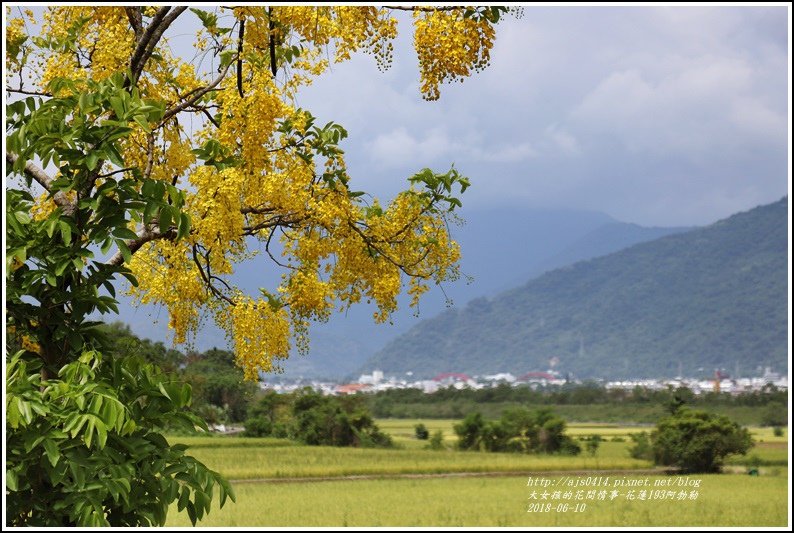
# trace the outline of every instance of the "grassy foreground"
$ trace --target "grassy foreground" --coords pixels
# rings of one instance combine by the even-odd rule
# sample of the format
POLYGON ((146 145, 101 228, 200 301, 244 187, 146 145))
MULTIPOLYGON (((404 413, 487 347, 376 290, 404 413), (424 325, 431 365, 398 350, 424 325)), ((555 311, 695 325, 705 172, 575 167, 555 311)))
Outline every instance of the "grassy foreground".
MULTIPOLYGON (((677 500, 627 500, 625 494, 612 499, 559 500, 552 502, 550 511, 528 512, 532 488, 527 486, 528 477, 402 479, 281 483, 252 483, 236 484, 237 504, 230 503, 220 511, 215 504, 211 513, 200 522, 200 526, 221 527, 565 527, 783 527, 787 525, 787 481, 785 477, 762 477, 719 475, 696 476, 700 482, 695 499, 677 500), (578 502, 580 512, 575 511, 578 502)), ((175 506, 169 514, 167 526, 189 526, 188 517, 177 514, 175 506)), ((640 475, 626 479, 646 479, 640 475)), ((651 476, 650 480, 666 478, 651 476)))
MULTIPOLYGON (((788 523, 788 438, 774 436, 769 429, 752 429, 757 445, 747 456, 730 459, 726 471, 742 475, 707 475, 689 476, 698 486, 675 486, 687 476, 609 475, 614 480, 648 480, 650 487, 636 488, 633 501, 628 498, 629 487, 571 487, 571 499, 559 499, 531 500, 533 490, 538 494, 544 489, 527 486, 529 478, 537 478, 545 471, 571 471, 567 479, 558 475, 543 476, 548 480, 583 480, 607 477, 597 470, 651 468, 651 463, 628 458, 629 434, 651 428, 598 424, 569 425, 569 434, 580 437, 597 434, 604 438, 594 458, 584 453, 578 457, 460 452, 450 450, 455 440, 452 420, 378 420, 381 429, 392 435, 399 449, 382 450, 300 446, 285 440, 218 437, 176 437, 172 440, 190 444, 189 453, 234 482, 237 503, 228 502, 224 509, 215 508, 198 525, 213 527, 672 527, 785 527, 788 523), (415 439, 415 425, 421 422, 432 432, 442 430, 447 451, 424 450, 426 442, 415 439), (501 472, 499 477, 432 477, 438 473, 501 472), (762 460, 761 477, 745 475, 751 456, 762 460), (676 499, 650 499, 652 490, 675 491, 676 499), (620 492, 616 497, 596 497, 599 490, 620 492), (381 479, 343 479, 350 476, 385 476, 381 479), (667 480, 674 486, 653 488, 653 484, 667 480), (648 491, 644 500, 638 498, 641 489, 648 491), (396 478, 404 474, 427 477, 396 478), (577 501, 576 490, 584 491, 577 501)), ((172 507, 166 526, 180 527, 189 526, 188 516, 172 507)))

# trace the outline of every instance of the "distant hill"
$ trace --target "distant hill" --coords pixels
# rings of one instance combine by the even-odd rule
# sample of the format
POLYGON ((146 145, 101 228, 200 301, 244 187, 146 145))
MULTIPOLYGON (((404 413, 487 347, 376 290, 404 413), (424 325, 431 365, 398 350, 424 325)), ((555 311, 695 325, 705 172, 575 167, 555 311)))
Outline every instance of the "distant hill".
POLYGON ((391 324, 372 324, 373 308, 362 304, 352 309, 344 316, 336 315, 326 324, 312 324, 311 329, 311 350, 307 356, 292 356, 284 365, 284 377, 358 377, 358 369, 389 342, 427 318, 435 316, 447 309, 445 297, 450 298, 458 309, 476 297, 489 296, 524 283, 548 270, 581 260, 607 254, 635 244, 690 228, 649 228, 617 221, 602 213, 560 209, 501 209, 464 211, 465 225, 452 228, 453 236, 462 248, 461 271, 474 279, 470 284, 463 280, 445 286, 443 292, 436 287, 424 295, 420 305, 420 315, 416 318, 405 297, 391 324))
POLYGON ((786 372, 788 357, 788 198, 735 215, 707 227, 670 235, 604 256, 556 269, 491 299, 483 297, 471 301, 465 308, 452 309, 422 322, 390 342, 359 370, 366 373, 376 368, 397 376, 409 371, 416 377, 431 377, 448 371, 476 374, 503 372, 522 373, 549 369, 551 358, 557 358, 556 370, 582 378, 665 377, 681 373, 690 376, 712 376, 715 368, 746 375, 766 366, 786 372))

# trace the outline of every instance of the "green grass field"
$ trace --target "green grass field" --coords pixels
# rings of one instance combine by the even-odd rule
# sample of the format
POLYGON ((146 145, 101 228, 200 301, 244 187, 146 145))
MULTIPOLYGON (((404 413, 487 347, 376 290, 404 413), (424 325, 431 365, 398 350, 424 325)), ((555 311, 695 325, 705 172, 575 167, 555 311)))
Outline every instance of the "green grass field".
POLYGON ((620 453, 624 449, 612 447, 622 443, 603 443, 604 450, 595 458, 583 455, 576 457, 498 453, 414 450, 406 449, 372 449, 294 446, 276 447, 270 446, 261 448, 246 446, 220 447, 191 447, 188 452, 212 469, 218 471, 229 479, 302 478, 365 475, 426 474, 453 472, 522 472, 556 470, 607 469, 646 469, 651 466, 648 462, 629 458, 620 453))
MULTIPOLYGON (((191 445, 187 452, 233 481, 238 503, 229 502, 224 509, 215 508, 198 525, 216 527, 675 527, 786 527, 788 519, 788 436, 775 437, 770 429, 752 429, 757 445, 746 457, 730 458, 723 475, 691 476, 700 481, 695 500, 688 495, 684 500, 675 499, 627 499, 627 488, 612 487, 623 493, 616 497, 574 499, 576 490, 572 489, 571 500, 530 501, 533 488, 527 486, 528 478, 542 476, 553 481, 566 478, 541 472, 570 471, 569 479, 594 479, 597 475, 623 479, 625 474, 595 473, 612 469, 649 469, 652 464, 628 457, 629 434, 653 428, 612 424, 570 424, 568 434, 582 438, 597 434, 604 438, 594 458, 584 453, 577 457, 486 453, 454 451, 454 420, 378 420, 379 428, 393 436, 397 449, 363 449, 301 446, 286 440, 221 437, 175 437, 171 440, 191 445), (447 451, 422 450, 428 442, 415 439, 415 424, 422 422, 431 433, 442 430, 447 451), (752 458, 760 460, 760 476, 745 475, 752 458), (348 479, 344 476, 371 476, 376 479, 348 479), (498 472, 499 476, 484 476, 485 472, 498 472), (477 477, 462 475, 467 472, 478 473, 477 477), (530 502, 544 505, 530 508, 530 502)), ((181 527, 189 525, 188 516, 172 508, 166 526, 181 527)), ((684 476, 632 475, 624 479, 674 480, 684 476)))
MULTIPOLYGON (((787 478, 719 475, 697 476, 700 481, 695 500, 689 498, 690 488, 686 500, 628 500, 626 488, 616 499, 582 499, 549 501, 549 510, 544 506, 528 512, 533 489, 527 486, 528 477, 433 478, 283 483, 255 483, 235 484, 237 502, 218 510, 217 504, 199 525, 214 527, 584 527, 785 527, 787 523, 787 478)), ((169 514, 167 526, 182 527, 190 525, 187 516, 177 514, 175 506, 169 514)), ((640 475, 629 479, 644 480, 640 475)))

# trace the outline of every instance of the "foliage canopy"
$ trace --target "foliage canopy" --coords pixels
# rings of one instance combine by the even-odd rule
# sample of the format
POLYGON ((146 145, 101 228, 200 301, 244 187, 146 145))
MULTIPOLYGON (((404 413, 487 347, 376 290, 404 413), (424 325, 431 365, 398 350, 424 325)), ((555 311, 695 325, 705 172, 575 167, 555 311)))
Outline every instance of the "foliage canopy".
POLYGON ((461 423, 455 425, 454 430, 458 437, 458 449, 465 450, 499 452, 510 451, 524 453, 559 453, 569 455, 578 455, 581 451, 579 445, 569 436, 565 434, 566 422, 546 408, 533 412, 523 408, 506 409, 499 420, 486 420, 479 410, 466 416, 461 423))
MULTIPOLYGON (((369 7, 250 6, 210 11, 180 7, 82 7, 54 7, 45 12, 40 36, 28 35, 24 18, 8 20, 7 91, 20 96, 7 109, 7 168, 37 194, 21 188, 10 194, 14 235, 31 238, 28 220, 45 221, 38 239, 13 240, 7 255, 21 289, 12 294, 15 302, 25 293, 43 301, 71 302, 78 285, 91 305, 60 315, 61 331, 42 331, 54 309, 11 309, 9 319, 19 332, 39 344, 46 364, 59 367, 58 348, 49 344, 70 335, 66 330, 87 311, 113 309, 112 299, 92 294, 100 286, 115 294, 109 281, 117 274, 127 275, 138 302, 166 305, 176 340, 182 343, 209 316, 226 332, 239 364, 249 377, 276 369, 293 344, 306 351, 308 321, 327 319, 332 310, 366 300, 378 304, 375 321, 387 320, 404 285, 416 302, 431 284, 458 278, 459 249, 447 230, 460 200, 454 195, 470 185, 454 168, 441 174, 425 168, 410 178, 410 188, 385 205, 352 189, 340 143, 348 134, 339 123, 318 124, 312 114, 295 103, 302 87, 359 49, 374 55, 381 67, 388 67, 398 24, 392 10, 369 7), (278 287, 262 287, 258 294, 247 294, 230 281, 235 265, 256 255, 268 256, 271 266, 283 272, 278 287), (166 32, 192 15, 202 23, 194 44, 197 58, 193 63, 173 54, 166 32), (105 262, 92 260, 96 249, 114 254, 105 262), (52 253, 36 252, 39 239, 42 248, 65 242, 52 253), (32 88, 21 82, 27 72, 34 76, 32 88)), ((460 79, 486 66, 502 8, 448 8, 412 10, 424 97, 438 99, 440 83, 460 79)), ((79 333, 71 333, 70 345, 80 345, 79 333)))
MULTIPOLYGON (((433 284, 458 278, 459 249, 447 230, 469 181, 454 168, 440 173, 424 168, 409 179, 410 187, 385 205, 352 188, 340 144, 347 134, 340 124, 323 124, 296 103, 300 90, 335 63, 360 50, 373 54, 381 68, 388 67, 397 27, 394 9, 412 11, 423 95, 430 101, 439 97, 439 84, 463 78, 487 66, 497 24, 506 7, 379 8, 368 6, 246 6, 205 10, 180 6, 83 6, 49 6, 38 21, 32 11, 8 7, 6 27, 6 234, 6 331, 20 349, 7 355, 8 461, 9 520, 18 525, 49 519, 47 525, 162 525, 168 504, 177 499, 194 522, 208 507, 217 480, 226 496, 223 479, 166 442, 160 431, 181 419, 192 397, 191 387, 173 383, 135 357, 113 357, 113 344, 88 317, 117 311, 115 280, 125 276, 138 302, 165 305, 176 342, 184 342, 210 316, 226 333, 236 362, 252 380, 262 371, 277 370, 293 344, 305 351, 308 321, 327 319, 332 310, 367 300, 378 305, 375 320, 384 321, 396 307, 396 295, 406 287, 414 302, 433 284), (230 281, 236 264, 260 254, 282 273, 280 284, 249 295, 230 281), (194 23, 198 29, 193 60, 175 53, 168 41, 176 28, 194 23), (82 507, 71 506, 71 498, 86 493, 82 507), (150 442, 130 450, 129 442, 150 442)), ((191 428, 204 422, 188 417, 191 428)))

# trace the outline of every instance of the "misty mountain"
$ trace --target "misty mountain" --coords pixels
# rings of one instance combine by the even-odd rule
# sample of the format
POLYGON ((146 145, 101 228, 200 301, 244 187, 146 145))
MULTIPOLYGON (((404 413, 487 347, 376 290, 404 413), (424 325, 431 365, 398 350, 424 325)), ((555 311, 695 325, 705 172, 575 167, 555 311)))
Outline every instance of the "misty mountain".
POLYGON ((766 365, 785 372, 788 358, 788 198, 775 203, 740 213, 709 226, 645 242, 608 255, 576 263, 543 274, 520 287, 491 298, 479 297, 462 308, 451 309, 423 322, 388 343, 359 370, 366 373, 379 368, 389 375, 401 375, 410 370, 415 377, 430 377, 451 371, 473 374, 511 372, 516 375, 548 369, 554 357, 557 370, 581 378, 673 377, 680 371, 689 376, 712 375, 715 367, 746 374, 766 365))
POLYGON ((462 247, 461 272, 472 279, 445 285, 442 290, 434 288, 421 299, 418 317, 408 306, 408 299, 403 297, 400 309, 392 318, 392 324, 372 324, 373 307, 364 305, 349 310, 346 316, 336 316, 326 324, 313 324, 311 328, 311 350, 307 356, 293 356, 284 364, 286 376, 324 377, 357 376, 356 371, 374 354, 395 338, 426 319, 442 313, 449 307, 447 298, 454 303, 451 308, 459 308, 476 297, 489 296, 524 283, 532 278, 558 266, 610 253, 634 244, 689 229, 685 228, 648 228, 616 221, 603 213, 555 209, 511 209, 473 211, 465 213, 466 225, 452 228, 453 236, 462 247))

